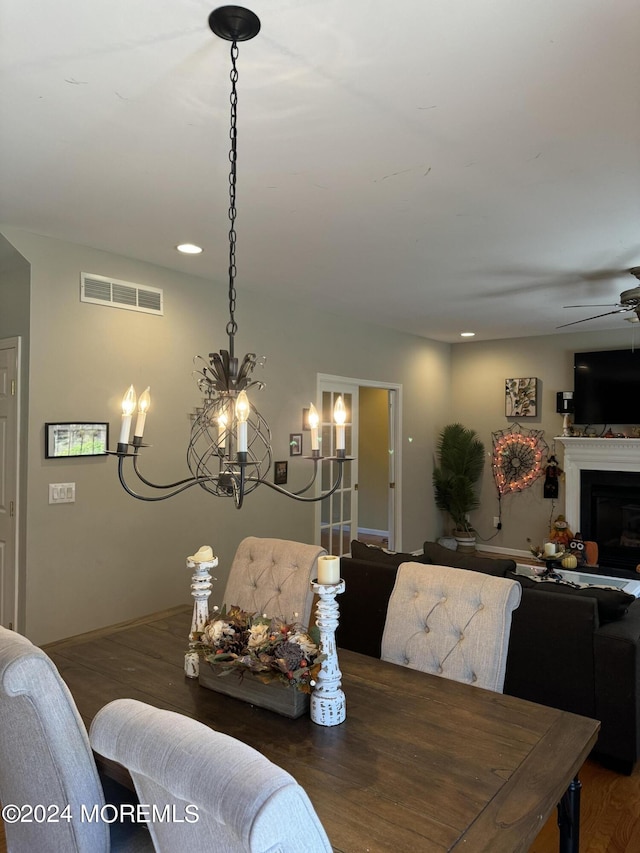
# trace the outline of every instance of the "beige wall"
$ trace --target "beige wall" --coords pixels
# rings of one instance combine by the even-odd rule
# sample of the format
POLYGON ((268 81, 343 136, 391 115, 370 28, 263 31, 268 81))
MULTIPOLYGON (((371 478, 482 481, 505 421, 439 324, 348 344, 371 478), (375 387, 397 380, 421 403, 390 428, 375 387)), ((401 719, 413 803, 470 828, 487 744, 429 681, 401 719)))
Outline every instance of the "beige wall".
POLYGON ((562 433, 562 416, 556 413, 556 392, 573 390, 573 354, 577 351, 631 347, 634 330, 626 325, 618 331, 596 333, 586 331, 548 336, 487 342, 462 343, 453 346, 452 363, 452 418, 477 431, 486 448, 487 454, 482 486, 482 506, 471 518, 481 537, 492 547, 528 551, 527 536, 539 544, 547 534, 551 519, 564 511, 564 487, 561 481, 559 499, 556 503, 543 498, 543 478, 522 492, 502 497, 502 528, 497 534, 493 527, 493 517, 500 513, 491 465, 491 433, 505 428, 516 420, 521 426, 544 431, 544 439, 562 466, 563 450, 561 443, 554 443, 554 437, 562 433), (539 379, 538 416, 518 419, 506 418, 504 406, 504 380, 508 378, 535 376, 539 379))
MULTIPOLYGON (((184 476, 190 412, 199 400, 191 375, 193 356, 226 347, 226 283, 216 284, 86 247, 66 243, 4 227, 5 237, 31 265, 29 424, 24 436, 28 452, 26 542, 20 569, 25 586, 26 619, 21 627, 35 642, 42 643, 191 601, 185 558, 203 544, 211 544, 221 559, 215 594, 221 596, 229 564, 240 539, 247 535, 272 536, 310 542, 313 538, 313 507, 287 500, 262 487, 248 498, 242 511, 195 488, 167 502, 143 503, 127 496, 118 483, 114 458, 44 460, 44 422, 82 419, 110 421, 112 447, 118 438, 120 400, 127 385, 151 386, 152 402, 145 438, 154 446, 145 451, 142 468, 151 480, 170 481, 184 476), (164 289, 165 317, 157 317, 79 302, 79 280, 82 270, 164 289), (76 504, 48 505, 48 483, 76 482, 76 504)), ((299 431, 301 412, 315 392, 317 372, 404 385, 402 546, 413 550, 438 532, 439 518, 431 494, 432 445, 437 426, 448 418, 450 347, 239 290, 237 353, 250 349, 269 357, 262 377, 268 386, 255 401, 272 428, 275 458, 288 458, 288 434, 299 431)), ((301 487, 308 477, 304 460, 291 459, 288 485, 301 487)))
POLYGON ((358 479, 358 520, 359 528, 383 531, 389 531, 388 516, 389 454, 388 393, 386 389, 362 387, 359 390, 359 432, 358 455, 359 468, 358 479))

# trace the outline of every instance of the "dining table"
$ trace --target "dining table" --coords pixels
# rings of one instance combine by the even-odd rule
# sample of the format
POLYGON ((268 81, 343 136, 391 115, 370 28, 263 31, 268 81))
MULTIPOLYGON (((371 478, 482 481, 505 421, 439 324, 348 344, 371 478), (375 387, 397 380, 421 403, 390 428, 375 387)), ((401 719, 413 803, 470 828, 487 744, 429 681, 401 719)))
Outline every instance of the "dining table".
MULTIPOLYGON (((598 721, 340 649, 338 660, 347 718, 337 726, 315 724, 308 713, 293 719, 212 690, 185 675, 184 662, 191 622, 191 607, 183 605, 139 619, 44 646, 68 685, 87 727, 100 708, 114 699, 129 697, 194 718, 207 726, 243 741, 289 772, 308 793, 336 853, 462 853, 526 853, 549 816, 558 808, 560 852, 575 853, 579 850, 579 770, 597 740, 598 721)), ((96 756, 101 771, 125 784, 131 784, 125 769, 96 756)))

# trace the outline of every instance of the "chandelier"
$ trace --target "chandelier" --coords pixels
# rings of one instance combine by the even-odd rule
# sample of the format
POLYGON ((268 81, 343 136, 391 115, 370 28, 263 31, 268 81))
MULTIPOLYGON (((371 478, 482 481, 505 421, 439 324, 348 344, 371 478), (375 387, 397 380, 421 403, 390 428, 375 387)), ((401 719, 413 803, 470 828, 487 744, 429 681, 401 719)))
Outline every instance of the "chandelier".
POLYGON ((235 317, 236 297, 236 229, 237 105, 237 73, 238 42, 251 40, 260 31, 260 20, 251 10, 235 6, 224 6, 213 11, 209 17, 209 25, 214 34, 231 43, 230 103, 229 244, 228 289, 229 319, 227 323, 228 348, 209 354, 208 360, 196 355, 193 375, 203 396, 202 405, 195 410, 187 453, 187 463, 191 476, 169 484, 155 484, 140 472, 140 450, 148 446, 142 442, 150 400, 149 387, 138 398, 132 385, 125 394, 122 403, 122 423, 117 449, 119 479, 123 487, 132 497, 146 501, 166 500, 196 485, 215 496, 232 498, 237 508, 241 508, 245 496, 263 484, 279 493, 299 501, 313 502, 329 498, 341 485, 344 462, 353 459, 346 456, 345 445, 346 410, 341 397, 337 399, 333 413, 336 427, 335 456, 325 458, 320 455, 319 429, 320 419, 314 404, 310 405, 308 419, 311 435, 311 460, 313 464, 311 479, 302 489, 292 492, 268 480, 273 458, 270 427, 250 399, 247 392, 264 388, 263 383, 252 378, 253 371, 261 362, 254 353, 245 354, 241 362, 235 355, 235 337, 238 327, 235 317), (334 483, 320 495, 305 495, 315 483, 319 464, 323 461, 337 463, 338 468, 334 483), (124 466, 131 462, 130 471, 147 490, 158 490, 160 494, 140 494, 127 483, 124 466), (133 438, 130 442, 131 422, 137 407, 137 417, 133 438))

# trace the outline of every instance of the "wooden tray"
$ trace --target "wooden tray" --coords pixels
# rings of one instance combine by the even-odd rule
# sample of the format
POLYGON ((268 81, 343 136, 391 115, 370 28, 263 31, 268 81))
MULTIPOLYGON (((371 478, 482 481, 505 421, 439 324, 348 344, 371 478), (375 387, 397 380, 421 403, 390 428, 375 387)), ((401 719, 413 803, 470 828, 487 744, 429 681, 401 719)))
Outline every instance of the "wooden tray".
POLYGON ((242 676, 233 673, 221 676, 216 669, 201 660, 199 675, 199 682, 201 686, 275 712, 287 717, 296 718, 301 716, 309 711, 310 695, 277 681, 265 684, 250 674, 242 676))

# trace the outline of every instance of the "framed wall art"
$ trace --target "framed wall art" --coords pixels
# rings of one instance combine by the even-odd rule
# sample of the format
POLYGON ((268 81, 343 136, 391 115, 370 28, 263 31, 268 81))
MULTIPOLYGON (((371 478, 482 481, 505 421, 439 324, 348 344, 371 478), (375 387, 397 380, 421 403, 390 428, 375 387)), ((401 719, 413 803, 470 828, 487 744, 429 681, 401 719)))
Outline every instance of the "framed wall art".
POLYGON ((105 422, 47 422, 45 426, 45 458, 81 457, 106 455, 109 436, 109 424, 105 422))
POLYGON ((537 406, 538 379, 534 377, 527 377, 525 378, 509 378, 505 380, 505 415, 508 417, 534 417, 538 415, 537 406))
POLYGON ((284 485, 287 483, 288 463, 287 461, 276 461, 274 464, 274 485, 284 485))
POLYGON ((298 456, 302 455, 302 433, 297 433, 295 434, 290 434, 289 449, 290 456, 298 456))

